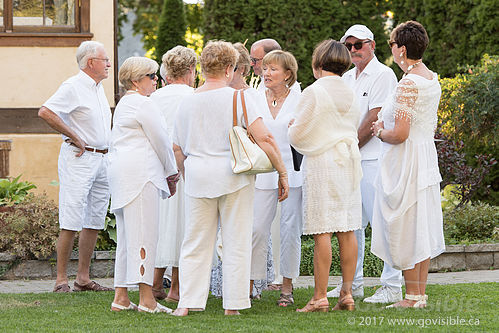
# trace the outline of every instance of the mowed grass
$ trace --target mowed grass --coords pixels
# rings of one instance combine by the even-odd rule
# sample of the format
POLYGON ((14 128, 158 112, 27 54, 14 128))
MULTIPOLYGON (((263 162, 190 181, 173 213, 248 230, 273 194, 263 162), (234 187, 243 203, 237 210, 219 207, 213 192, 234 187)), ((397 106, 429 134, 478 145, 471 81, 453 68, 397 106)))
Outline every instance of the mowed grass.
MULTIPOLYGON (((109 310, 113 297, 113 292, 96 293, 90 292, 63 294, 46 293, 42 294, 0 294, 0 332, 133 332, 315 332, 389 331, 396 332, 429 330, 440 332, 475 332, 479 331, 492 332, 499 330, 499 283, 483 283, 479 284, 433 285, 428 286, 429 304, 426 309, 386 309, 381 305, 372 305, 356 300, 357 311, 353 312, 342 311, 325 313, 296 313, 295 308, 304 306, 313 294, 313 289, 295 289, 295 305, 288 308, 279 308, 275 304, 279 291, 265 291, 261 300, 254 301, 252 308, 241 311, 242 315, 227 317, 223 315, 222 300, 210 296, 205 312, 193 312, 187 317, 179 318, 163 314, 148 314, 129 311, 114 313, 109 310)), ((131 300, 138 303, 138 292, 131 292, 131 300)), ((365 288, 366 296, 373 295, 375 288, 365 288)), ((335 305, 336 299, 330 299, 331 306, 335 305)))

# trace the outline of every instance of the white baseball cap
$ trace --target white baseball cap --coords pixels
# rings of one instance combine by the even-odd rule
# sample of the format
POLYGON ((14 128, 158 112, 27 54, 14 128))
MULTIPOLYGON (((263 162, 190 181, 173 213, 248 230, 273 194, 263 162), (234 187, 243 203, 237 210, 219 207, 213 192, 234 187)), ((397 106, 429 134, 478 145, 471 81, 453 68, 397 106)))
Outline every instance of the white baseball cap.
POLYGON ((357 24, 352 26, 346 31, 344 35, 340 40, 341 43, 344 43, 347 38, 351 36, 355 37, 359 39, 368 39, 374 41, 374 36, 370 29, 368 28, 364 25, 357 24))

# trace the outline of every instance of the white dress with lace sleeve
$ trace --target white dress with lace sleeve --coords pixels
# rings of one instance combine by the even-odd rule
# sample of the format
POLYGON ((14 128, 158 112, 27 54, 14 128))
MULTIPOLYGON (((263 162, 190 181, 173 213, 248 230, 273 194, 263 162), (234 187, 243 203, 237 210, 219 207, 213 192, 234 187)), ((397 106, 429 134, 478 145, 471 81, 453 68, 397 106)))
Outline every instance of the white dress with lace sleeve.
POLYGON ((434 141, 434 135, 437 123, 437 113, 441 92, 436 72, 430 80, 414 74, 407 75, 399 83, 395 93, 384 105, 379 116, 383 121, 386 129, 392 129, 395 125, 395 120, 401 118, 410 119, 410 132, 408 138, 401 144, 394 144, 383 143, 376 182, 376 192, 374 205, 372 226, 373 230, 371 251, 392 267, 403 270, 411 269, 416 264, 428 258, 436 257, 445 250, 442 215, 439 184, 442 180, 438 169, 438 158, 434 141))

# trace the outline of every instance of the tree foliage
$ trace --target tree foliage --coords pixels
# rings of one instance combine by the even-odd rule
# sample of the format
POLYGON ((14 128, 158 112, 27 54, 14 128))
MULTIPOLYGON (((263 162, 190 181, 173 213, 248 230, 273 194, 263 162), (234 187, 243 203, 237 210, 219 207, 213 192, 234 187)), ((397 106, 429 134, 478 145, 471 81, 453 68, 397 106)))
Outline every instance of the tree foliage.
POLYGON ((391 0, 390 6, 394 14, 394 25, 409 20, 415 20, 423 24, 429 34, 430 44, 424 58, 427 65, 444 77, 452 77, 458 72, 458 68, 467 65, 475 65, 479 63, 481 58, 484 53, 499 55, 499 21, 496 17, 499 10, 499 2, 495 0, 464 0, 460 1, 450 0, 424 0, 420 1, 404 0, 391 0))
POLYGON ((164 3, 159 21, 155 52, 155 57, 158 62, 161 62, 162 56, 168 50, 178 45, 186 45, 185 35, 186 33, 186 24, 183 1, 181 0, 164 0, 164 3))
POLYGON ((204 10, 204 37, 205 41, 212 39, 222 39, 232 42, 243 42, 248 38, 248 48, 257 40, 264 38, 273 38, 277 40, 283 49, 292 52, 299 64, 298 79, 304 88, 314 81, 311 69, 311 56, 314 48, 317 43, 327 38, 340 39, 349 26, 356 24, 365 24, 373 31, 378 46, 376 52, 381 62, 389 57, 389 50, 386 44, 387 36, 384 27, 387 18, 384 14, 388 8, 386 1, 340 1, 318 0, 303 1, 295 0, 254 0, 244 1, 238 0, 230 1, 206 0, 204 10))
MULTIPOLYGON (((484 56, 479 66, 470 66, 465 74, 458 74, 453 78, 445 78, 440 80, 442 88, 442 95, 438 111, 440 132, 447 138, 457 143, 456 145, 458 153, 466 157, 466 163, 467 167, 450 159, 448 163, 443 160, 444 155, 440 156, 441 162, 448 164, 449 171, 456 170, 461 174, 468 167, 474 179, 480 180, 481 171, 484 166, 490 169, 483 175, 484 181, 479 192, 479 198, 495 204, 499 203, 499 166, 496 161, 499 151, 499 138, 497 134, 499 125, 499 85, 499 56, 484 56), (488 186, 493 190, 489 195, 488 186)), ((460 176, 456 173, 451 172, 451 175, 444 175, 444 177, 451 177, 450 183, 455 175, 459 184, 460 176)))

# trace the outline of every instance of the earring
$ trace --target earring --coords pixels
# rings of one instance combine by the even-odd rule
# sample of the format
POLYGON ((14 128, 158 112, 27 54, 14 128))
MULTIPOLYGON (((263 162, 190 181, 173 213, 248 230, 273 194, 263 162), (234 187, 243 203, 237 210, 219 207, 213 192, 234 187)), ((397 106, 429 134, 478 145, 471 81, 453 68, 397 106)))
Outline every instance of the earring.
POLYGON ((226 78, 229 78, 229 74, 227 72, 225 75, 226 78))
POLYGON ((400 55, 400 57, 403 57, 403 52, 401 52, 400 55))

